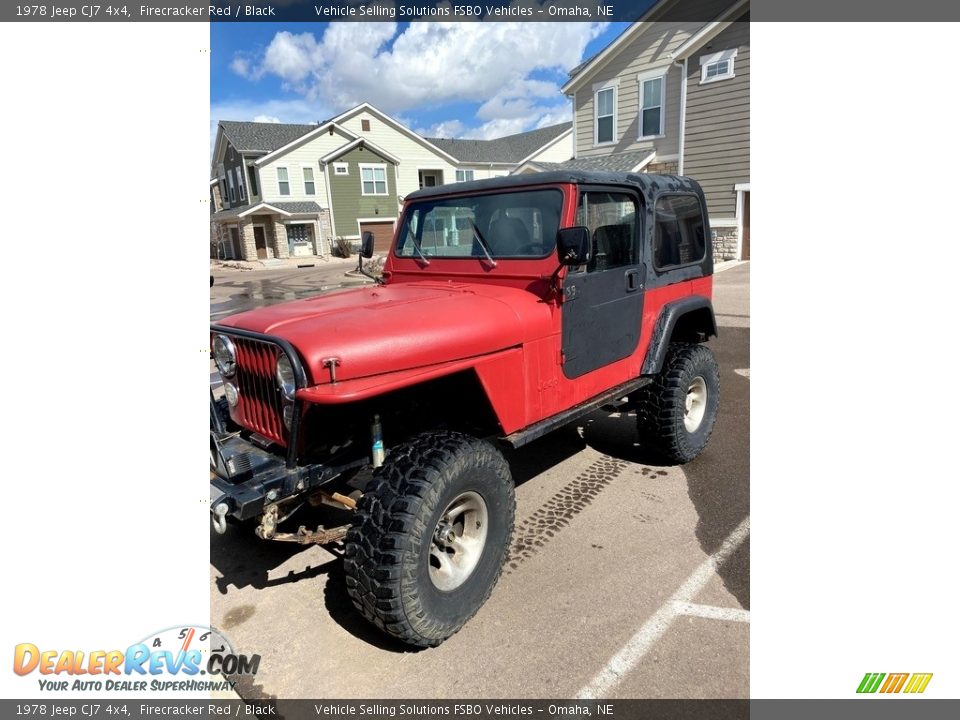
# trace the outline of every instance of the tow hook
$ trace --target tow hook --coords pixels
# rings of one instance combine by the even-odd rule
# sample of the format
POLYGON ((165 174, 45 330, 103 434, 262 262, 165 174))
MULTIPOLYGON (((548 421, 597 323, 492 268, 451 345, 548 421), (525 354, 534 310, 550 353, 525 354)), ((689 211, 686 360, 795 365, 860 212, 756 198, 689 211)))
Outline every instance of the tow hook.
POLYGON ((219 503, 214 509, 212 520, 213 527, 218 534, 224 534, 226 530, 226 515, 229 510, 229 506, 225 503, 219 503))

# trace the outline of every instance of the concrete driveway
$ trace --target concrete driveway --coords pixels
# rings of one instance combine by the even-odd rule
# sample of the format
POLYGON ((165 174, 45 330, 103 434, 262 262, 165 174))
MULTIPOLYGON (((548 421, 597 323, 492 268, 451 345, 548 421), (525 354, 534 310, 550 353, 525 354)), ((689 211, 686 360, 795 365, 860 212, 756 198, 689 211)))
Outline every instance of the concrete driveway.
MULTIPOLYGON (((354 611, 346 594, 339 549, 262 542, 248 529, 231 528, 222 536, 211 533, 211 622, 228 636, 240 652, 261 654, 259 675, 237 686, 244 699, 267 698, 747 698, 749 687, 749 266, 746 262, 715 275, 715 306, 721 336, 710 343, 721 365, 722 408, 710 445, 697 460, 681 468, 656 466, 636 439, 634 416, 599 411, 507 456, 517 482, 517 524, 509 564, 490 600, 466 627, 438 648, 416 652, 380 634, 354 611)), ((270 275, 271 292, 285 298, 310 289, 303 271, 286 271, 290 277, 270 275)), ((230 299, 216 298, 215 313, 231 309, 230 299)), ((251 272, 241 282, 257 284, 251 272)))

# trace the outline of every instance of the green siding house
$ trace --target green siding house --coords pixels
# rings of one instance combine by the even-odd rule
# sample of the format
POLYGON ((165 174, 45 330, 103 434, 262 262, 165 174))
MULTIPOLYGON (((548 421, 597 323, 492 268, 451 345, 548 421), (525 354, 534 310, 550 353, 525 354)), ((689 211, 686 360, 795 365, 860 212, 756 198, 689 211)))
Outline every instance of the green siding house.
POLYGON ((359 238, 363 230, 370 229, 377 233, 378 229, 392 232, 393 225, 399 215, 400 203, 397 188, 397 167, 400 160, 367 140, 360 139, 339 149, 321 159, 329 188, 335 236, 351 239, 359 238))

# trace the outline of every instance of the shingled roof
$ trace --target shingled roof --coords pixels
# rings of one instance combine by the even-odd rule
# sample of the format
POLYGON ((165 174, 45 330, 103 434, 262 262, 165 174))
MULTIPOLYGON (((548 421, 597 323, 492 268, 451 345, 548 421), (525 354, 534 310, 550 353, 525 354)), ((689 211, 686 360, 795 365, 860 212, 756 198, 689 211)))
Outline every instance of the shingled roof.
POLYGON ((317 125, 246 122, 232 121, 219 121, 224 134, 236 150, 241 153, 260 152, 268 153, 286 145, 305 134, 316 129, 317 125))
POLYGON ((526 132, 490 140, 449 139, 445 138, 424 138, 430 143, 464 163, 518 163, 560 136, 572 127, 571 121, 526 132))
POLYGON ((575 170, 609 172, 631 172, 640 165, 651 158, 656 152, 651 149, 645 150, 590 157, 575 158, 561 163, 534 161, 529 165, 534 165, 542 171, 569 170, 575 170))
POLYGON ((225 220, 237 217, 255 208, 264 207, 263 214, 272 214, 271 208, 275 208, 289 214, 309 214, 318 213, 323 209, 314 201, 302 201, 266 202, 262 201, 253 205, 246 204, 215 212, 211 215, 214 220, 225 220))

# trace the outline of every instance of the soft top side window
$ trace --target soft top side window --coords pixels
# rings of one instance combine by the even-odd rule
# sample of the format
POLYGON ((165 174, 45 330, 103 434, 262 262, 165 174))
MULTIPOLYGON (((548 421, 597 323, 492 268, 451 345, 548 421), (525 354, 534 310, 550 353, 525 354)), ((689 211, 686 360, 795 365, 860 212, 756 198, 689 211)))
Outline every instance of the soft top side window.
POLYGON ((706 255, 705 225, 700 199, 695 195, 662 195, 656 200, 655 211, 654 265, 657 271, 701 262, 706 255))
POLYGON ((575 225, 587 227, 590 231, 592 246, 591 259, 586 268, 587 272, 598 272, 637 263, 637 244, 638 212, 636 200, 630 194, 589 190, 580 194, 575 225))

